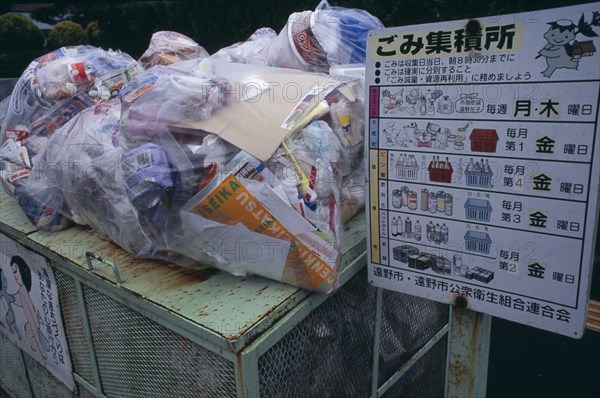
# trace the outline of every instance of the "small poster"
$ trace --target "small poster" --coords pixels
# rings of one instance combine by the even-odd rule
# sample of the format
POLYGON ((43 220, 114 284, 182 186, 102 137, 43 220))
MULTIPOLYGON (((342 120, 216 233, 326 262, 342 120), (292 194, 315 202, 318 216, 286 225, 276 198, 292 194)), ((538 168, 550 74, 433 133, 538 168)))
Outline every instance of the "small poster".
POLYGON ((581 337, 584 329, 597 222, 600 173, 599 115, 600 71, 600 7, 597 3, 510 15, 377 30, 368 33, 366 80, 367 91, 368 197, 369 280, 374 285, 447 303, 463 302, 471 309, 573 337, 581 337))
POLYGON ((46 258, 31 251, 4 235, 0 235, 0 328, 3 334, 22 350, 35 359, 72 391, 76 389, 72 371, 72 367, 61 315, 57 288, 52 268, 46 258))

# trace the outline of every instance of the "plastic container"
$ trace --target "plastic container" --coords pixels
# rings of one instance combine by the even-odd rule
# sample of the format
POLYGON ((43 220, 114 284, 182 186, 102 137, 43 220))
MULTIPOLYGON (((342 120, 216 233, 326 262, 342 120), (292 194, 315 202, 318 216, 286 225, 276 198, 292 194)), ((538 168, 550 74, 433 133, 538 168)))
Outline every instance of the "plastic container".
POLYGON ((488 222, 490 221, 491 211, 493 210, 491 205, 489 201, 484 199, 469 198, 464 205, 465 209, 465 214, 466 218, 472 220, 488 222))
POLYGON ((466 250, 485 254, 489 254, 490 246, 492 241, 488 233, 479 231, 467 231, 464 237, 465 239, 466 250))

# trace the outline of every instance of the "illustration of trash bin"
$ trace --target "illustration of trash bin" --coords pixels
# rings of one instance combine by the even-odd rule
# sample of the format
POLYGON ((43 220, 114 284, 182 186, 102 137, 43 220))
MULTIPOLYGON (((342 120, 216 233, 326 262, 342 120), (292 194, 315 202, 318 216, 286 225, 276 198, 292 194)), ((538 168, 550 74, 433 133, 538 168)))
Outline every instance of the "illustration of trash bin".
POLYGON ((488 222, 490 221, 491 211, 493 210, 491 205, 488 200, 484 199, 468 198, 464 206, 465 208, 465 214, 466 218, 472 220, 488 222))
POLYGON ((479 231, 467 231, 464 237, 466 249, 469 251, 477 252, 485 254, 489 254, 490 246, 492 241, 488 233, 479 231))
POLYGON ((495 153, 496 151, 497 143, 499 139, 496 130, 492 129, 473 129, 473 130, 469 138, 471 142, 471 152, 482 152, 495 153))
POLYGON ((493 173, 489 164, 488 160, 483 160, 474 164, 472 158, 465 171, 466 181, 467 186, 473 186, 483 188, 492 188, 492 181, 493 173))
POLYGON ((451 183, 452 178, 453 168, 451 164, 446 157, 446 161, 439 161, 439 157, 434 157, 434 160, 430 162, 428 167, 429 175, 429 180, 433 182, 451 183))

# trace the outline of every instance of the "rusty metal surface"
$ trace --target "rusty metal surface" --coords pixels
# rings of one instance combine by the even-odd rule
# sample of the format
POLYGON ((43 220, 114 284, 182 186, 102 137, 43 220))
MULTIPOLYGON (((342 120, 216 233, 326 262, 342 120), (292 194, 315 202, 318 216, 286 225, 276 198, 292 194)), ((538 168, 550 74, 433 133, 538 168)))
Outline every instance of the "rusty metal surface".
MULTIPOLYGON (((137 259, 105 238, 86 228, 76 227, 52 234, 37 232, 28 235, 28 240, 87 270, 85 255, 87 250, 116 263, 122 279, 121 288, 129 291, 194 323, 202 328, 210 330, 222 337, 224 347, 240 349, 260 331, 265 330, 297 303, 311 293, 285 284, 259 277, 240 278, 204 265, 194 270, 154 261, 137 259)), ((365 248, 364 215, 361 214, 349 223, 345 241, 345 259, 357 257, 365 248)), ((94 267, 94 273, 114 285, 115 277, 110 267, 97 263, 94 267)))
POLYGON ((24 214, 15 199, 11 197, 2 190, 0 188, 0 230, 5 232, 11 235, 18 240, 22 240, 28 234, 37 231, 37 228, 33 226, 24 214))
POLYGON ((447 390, 446 396, 450 398, 471 397, 485 397, 486 392, 491 324, 491 315, 475 312, 465 308, 452 307, 451 311, 448 349, 447 390))

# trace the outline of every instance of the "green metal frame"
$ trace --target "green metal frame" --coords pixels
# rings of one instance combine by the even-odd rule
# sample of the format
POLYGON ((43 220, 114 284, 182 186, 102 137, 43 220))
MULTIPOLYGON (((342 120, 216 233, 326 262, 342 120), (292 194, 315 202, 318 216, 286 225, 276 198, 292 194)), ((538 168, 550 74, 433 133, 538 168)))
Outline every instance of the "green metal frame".
MULTIPOLYGON (((1 214, 0 231, 27 247, 51 260, 53 267, 73 278, 83 321, 84 334, 88 344, 94 385, 78 374, 74 374, 75 381, 96 397, 104 397, 83 291, 83 285, 88 286, 162 326, 224 358, 234 364, 236 387, 239 397, 260 397, 259 358, 290 332, 290 325, 297 325, 328 299, 327 295, 313 293, 273 282, 247 282, 251 293, 256 292, 257 286, 281 286, 274 290, 281 290, 280 299, 264 302, 271 306, 270 312, 263 312, 254 323, 244 326, 241 335, 235 335, 227 330, 216 330, 214 326, 187 317, 154 299, 146 297, 140 292, 130 290, 134 284, 128 267, 137 267, 137 262, 121 265, 118 260, 110 262, 120 267, 120 276, 99 267, 92 272, 86 269, 91 257, 100 257, 93 253, 94 248, 86 245, 85 252, 91 251, 92 255, 65 253, 58 242, 56 248, 48 236, 37 233, 12 200, 0 192, 1 214)), ((443 338, 448 335, 447 374, 446 397, 485 396, 485 391, 491 317, 460 309, 451 309, 450 322, 435 335, 410 359, 388 379, 379 386, 379 355, 382 321, 383 289, 376 289, 375 326, 373 339, 372 378, 371 397, 379 397, 386 393, 414 364, 443 338)), ((364 217, 355 220, 345 238, 347 250, 344 254, 345 265, 340 276, 340 284, 344 284, 367 264, 364 230, 364 217)), ((100 238, 83 229, 73 229, 52 235, 57 241, 73 239, 85 242, 100 238)), ((110 244, 100 241, 95 247, 103 247, 110 244)), ((243 289, 245 285, 241 284, 240 296, 246 293, 243 289)), ((222 276, 223 280, 235 280, 229 276, 222 276)))

